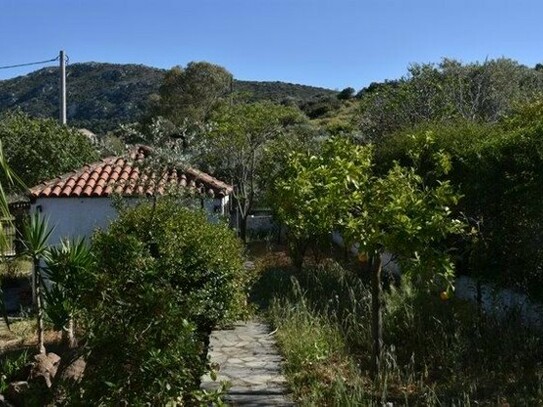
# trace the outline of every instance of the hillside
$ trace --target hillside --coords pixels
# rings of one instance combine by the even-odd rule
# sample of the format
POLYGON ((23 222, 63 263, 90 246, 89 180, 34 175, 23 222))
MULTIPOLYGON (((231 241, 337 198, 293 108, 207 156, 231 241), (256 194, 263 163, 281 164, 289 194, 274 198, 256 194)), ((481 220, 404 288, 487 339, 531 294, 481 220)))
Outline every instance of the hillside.
MULTIPOLYGON (((157 92, 163 77, 165 70, 142 65, 98 63, 91 62, 71 65, 67 66, 68 120, 74 126, 87 128, 95 132, 102 133, 115 128, 121 123, 134 122, 147 110, 150 95, 157 92)), ((58 67, 47 67, 26 75, 7 80, 0 81, 0 112, 18 108, 34 116, 43 117, 58 117, 58 67)), ((246 94, 249 100, 266 100, 281 101, 287 99, 300 103, 321 95, 332 95, 337 92, 327 89, 280 82, 235 81, 234 90, 246 94)))

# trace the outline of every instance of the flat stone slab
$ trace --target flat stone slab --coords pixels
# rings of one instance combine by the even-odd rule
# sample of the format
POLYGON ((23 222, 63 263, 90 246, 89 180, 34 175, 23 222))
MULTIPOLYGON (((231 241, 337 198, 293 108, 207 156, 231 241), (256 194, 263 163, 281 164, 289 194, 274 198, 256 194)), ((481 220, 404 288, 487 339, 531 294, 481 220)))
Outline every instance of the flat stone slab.
POLYGON ((265 324, 256 321, 236 323, 232 329, 213 331, 210 340, 210 358, 217 370, 217 380, 213 381, 208 375, 204 376, 202 383, 202 389, 212 390, 217 389, 222 381, 227 381, 230 385, 225 401, 230 406, 260 407, 267 406, 295 406, 288 395, 285 379, 281 372, 282 357, 277 352, 273 335, 265 324))

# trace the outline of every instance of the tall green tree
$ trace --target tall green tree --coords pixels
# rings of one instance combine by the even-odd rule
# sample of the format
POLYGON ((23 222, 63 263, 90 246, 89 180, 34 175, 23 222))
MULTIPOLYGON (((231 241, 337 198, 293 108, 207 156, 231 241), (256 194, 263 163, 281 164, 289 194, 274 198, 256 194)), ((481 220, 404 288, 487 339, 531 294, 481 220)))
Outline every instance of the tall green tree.
POLYGON ((206 121, 213 110, 218 104, 223 99, 230 93, 233 79, 233 75, 223 67, 206 62, 191 62, 184 68, 177 66, 167 72, 159 91, 159 96, 152 111, 152 116, 163 116, 176 125, 206 121))
POLYGON ((247 220, 248 216, 256 201, 259 194, 259 179, 268 175, 261 172, 261 164, 265 149, 270 143, 286 131, 288 127, 303 121, 303 117, 298 109, 274 104, 269 102, 257 102, 257 103, 233 105, 224 105, 211 116, 212 128, 207 135, 203 137, 199 146, 200 153, 198 160, 202 167, 206 168, 234 186, 234 197, 239 216, 240 235, 245 241, 247 220))
POLYGON ((33 186, 44 180, 50 179, 98 159, 98 155, 89 139, 74 129, 59 125, 57 121, 50 119, 34 119, 21 112, 13 112, 3 115, 0 119, 0 138, 4 147, 4 154, 6 161, 26 185, 33 186))

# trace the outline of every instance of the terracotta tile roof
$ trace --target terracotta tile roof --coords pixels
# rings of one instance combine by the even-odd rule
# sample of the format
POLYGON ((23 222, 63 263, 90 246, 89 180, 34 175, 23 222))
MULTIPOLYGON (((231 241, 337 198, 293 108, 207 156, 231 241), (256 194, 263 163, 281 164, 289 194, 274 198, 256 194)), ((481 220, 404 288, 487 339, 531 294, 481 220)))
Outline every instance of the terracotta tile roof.
POLYGON ((170 188, 181 187, 186 189, 191 193, 213 197, 221 197, 233 192, 231 186, 207 174, 192 168, 170 168, 159 177, 154 174, 146 174, 142 167, 133 164, 137 161, 141 162, 153 151, 147 146, 138 146, 126 157, 112 157, 106 158, 99 162, 85 166, 81 169, 52 180, 41 183, 30 190, 31 198, 56 197, 106 197, 116 193, 125 196, 148 196, 165 194, 170 188))

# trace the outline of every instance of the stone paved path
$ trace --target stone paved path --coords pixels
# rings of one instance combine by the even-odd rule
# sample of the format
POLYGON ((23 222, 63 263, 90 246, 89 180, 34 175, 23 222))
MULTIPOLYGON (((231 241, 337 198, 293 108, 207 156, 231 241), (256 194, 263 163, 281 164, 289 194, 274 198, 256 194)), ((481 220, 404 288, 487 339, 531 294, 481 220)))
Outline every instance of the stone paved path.
POLYGON ((222 380, 230 381, 231 386, 225 399, 229 406, 259 407, 268 406, 294 406, 287 394, 285 378, 281 373, 281 363, 282 359, 277 352, 274 339, 267 326, 261 323, 253 321, 245 323, 238 323, 232 329, 216 331, 211 334, 210 349, 211 362, 219 365, 219 369, 217 381, 213 382, 208 376, 204 378, 202 385, 203 389, 216 389, 222 380))

